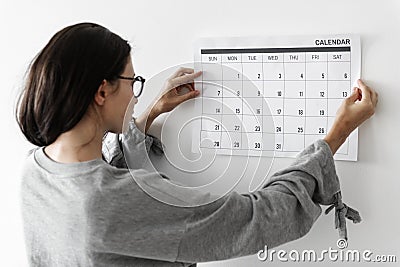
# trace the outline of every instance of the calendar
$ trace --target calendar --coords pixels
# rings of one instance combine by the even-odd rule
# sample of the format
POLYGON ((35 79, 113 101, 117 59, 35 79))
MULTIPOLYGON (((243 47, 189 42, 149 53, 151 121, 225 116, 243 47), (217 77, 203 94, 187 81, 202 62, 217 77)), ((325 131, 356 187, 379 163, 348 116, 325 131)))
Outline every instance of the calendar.
MULTIPOLYGON (((198 119, 193 127, 192 152, 257 156, 294 157, 307 146, 318 139, 322 139, 331 128, 338 108, 344 99, 348 97, 360 76, 361 62, 360 37, 353 35, 318 36, 242 37, 222 38, 204 38, 197 41, 194 46, 195 71, 203 71, 202 76, 195 80, 196 88, 202 93, 195 100, 195 112, 198 119)), ((335 159, 357 161, 358 128, 347 139, 335 155, 335 159)))

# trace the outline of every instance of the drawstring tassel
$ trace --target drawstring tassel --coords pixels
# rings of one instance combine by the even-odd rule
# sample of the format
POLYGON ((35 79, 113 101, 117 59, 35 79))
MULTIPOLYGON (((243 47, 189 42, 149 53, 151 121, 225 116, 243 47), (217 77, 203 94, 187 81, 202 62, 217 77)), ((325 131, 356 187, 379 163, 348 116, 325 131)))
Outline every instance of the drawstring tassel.
POLYGON ((328 214, 334 207, 335 209, 335 228, 338 229, 339 233, 339 237, 346 240, 347 242, 347 237, 346 218, 351 220, 354 222, 352 223, 357 223, 361 222, 361 218, 359 212, 343 203, 342 201, 341 192, 339 192, 335 194, 335 203, 330 206, 325 210, 325 214, 328 214))

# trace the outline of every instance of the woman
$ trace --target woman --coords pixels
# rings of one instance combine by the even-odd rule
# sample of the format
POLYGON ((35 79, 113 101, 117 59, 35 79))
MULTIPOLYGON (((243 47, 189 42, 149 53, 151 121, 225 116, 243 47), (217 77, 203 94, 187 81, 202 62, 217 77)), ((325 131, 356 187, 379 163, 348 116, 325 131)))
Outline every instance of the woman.
POLYGON ((143 156, 137 152, 143 143, 153 148, 160 141, 146 133, 153 120, 160 114, 170 111, 183 102, 200 94, 193 87, 193 80, 202 74, 189 69, 179 69, 166 83, 166 87, 144 114, 129 121, 123 142, 137 161, 137 170, 127 170, 117 138, 110 153, 102 154, 102 143, 105 132, 122 133, 124 116, 131 98, 136 104, 144 79, 134 73, 128 43, 102 26, 91 23, 81 23, 67 27, 54 35, 30 66, 26 86, 19 104, 17 119, 22 132, 31 143, 38 146, 28 155, 22 176, 22 208, 27 251, 31 266, 188 266, 200 262, 221 260, 253 254, 267 246, 271 248, 305 235, 321 213, 320 204, 341 206, 340 187, 332 156, 351 132, 374 113, 378 95, 360 80, 352 95, 343 101, 334 124, 327 136, 306 148, 289 167, 273 175, 263 188, 251 194, 231 193, 207 205, 184 208, 165 204, 147 195, 135 181, 142 181, 159 192, 167 188, 166 182, 158 174, 140 169, 143 156), (185 94, 177 94, 184 84, 191 89, 185 94), (131 88, 138 88, 134 95, 131 88))

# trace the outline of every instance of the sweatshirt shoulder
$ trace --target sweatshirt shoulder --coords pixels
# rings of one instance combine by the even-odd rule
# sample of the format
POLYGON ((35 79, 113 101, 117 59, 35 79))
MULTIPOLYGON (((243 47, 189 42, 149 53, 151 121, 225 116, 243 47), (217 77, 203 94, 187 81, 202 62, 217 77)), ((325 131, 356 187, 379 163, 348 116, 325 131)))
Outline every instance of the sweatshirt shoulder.
POLYGON ((30 149, 25 155, 24 162, 23 160, 22 167, 22 173, 23 177, 28 174, 31 174, 28 176, 31 176, 34 172, 39 170, 39 166, 40 167, 35 159, 35 152, 41 148, 37 147, 36 148, 30 149))

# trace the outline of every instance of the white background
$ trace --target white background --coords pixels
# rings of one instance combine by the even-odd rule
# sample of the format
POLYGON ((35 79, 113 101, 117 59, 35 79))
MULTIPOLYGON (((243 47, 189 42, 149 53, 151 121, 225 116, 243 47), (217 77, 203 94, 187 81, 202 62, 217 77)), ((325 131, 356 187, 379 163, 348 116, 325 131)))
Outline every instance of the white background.
MULTIPOLYGON (((331 1, 323 0, 301 1, 214 1, 210 0, 194 1, 66 1, 62 2, 45 0, 29 1, 0 1, 1 48, 0 53, 1 96, 0 101, 2 129, 1 136, 3 151, 0 155, 2 168, 0 192, 1 217, 0 224, 0 266, 26 266, 19 206, 19 172, 26 152, 30 146, 19 131, 14 118, 14 109, 16 96, 21 87, 23 76, 29 62, 55 32, 68 25, 84 21, 98 22, 133 43, 133 61, 136 72, 146 77, 151 77, 164 69, 193 59, 192 43, 197 37, 219 36, 318 34, 353 33, 362 35, 362 78, 379 92, 379 104, 375 116, 360 127, 359 136, 359 162, 337 162, 337 171, 340 177, 345 202, 359 210, 364 221, 355 226, 349 222, 350 249, 370 249, 376 254, 395 254, 400 261, 400 214, 399 209, 400 181, 396 168, 400 162, 400 148, 398 138, 400 131, 400 113, 398 109, 400 97, 400 56, 400 1, 343 0, 331 1)), ((280 247, 288 251, 295 249, 315 249, 319 251, 335 246, 337 233, 333 228, 333 218, 331 214, 320 218, 308 235, 303 238, 280 247)), ((269 262, 259 263, 255 255, 229 261, 199 264, 203 266, 264 266, 269 262)), ((158 92, 158 88, 147 88, 136 109, 137 115, 158 92)), ((293 159, 276 159, 272 169, 277 170, 288 165, 293 159)), ((303 266, 298 263, 288 263, 289 266, 303 266)), ((343 267, 352 265, 342 263, 343 267)))

